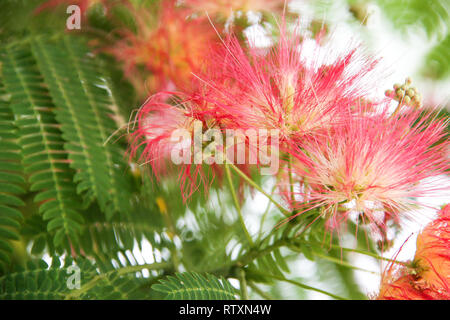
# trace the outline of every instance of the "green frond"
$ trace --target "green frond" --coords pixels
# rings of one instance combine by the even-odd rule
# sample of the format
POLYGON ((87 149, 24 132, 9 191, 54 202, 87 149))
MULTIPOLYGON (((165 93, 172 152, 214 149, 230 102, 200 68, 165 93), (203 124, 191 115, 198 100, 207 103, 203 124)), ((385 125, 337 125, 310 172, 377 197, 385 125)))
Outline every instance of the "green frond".
MULTIPOLYGON (((146 211, 134 207, 132 215, 126 214, 115 215, 111 219, 107 220, 96 204, 84 211, 84 222, 81 226, 78 245, 80 250, 86 255, 94 258, 97 263, 117 259, 118 254, 128 251, 132 251, 136 248, 142 250, 142 244, 144 240, 148 241, 154 250, 173 245, 171 241, 162 235, 162 222, 157 219, 163 220, 161 214, 152 210, 146 211)), ((32 254, 39 254, 47 250, 51 255, 63 253, 57 248, 55 248, 51 239, 54 237, 54 232, 48 232, 45 223, 40 216, 33 215, 25 218, 22 229, 22 234, 26 239, 32 243, 31 250, 32 254)))
POLYGON ((155 249, 161 246, 161 238, 158 234, 158 229, 153 226, 151 220, 142 215, 134 215, 132 218, 122 217, 122 219, 114 217, 112 220, 108 221, 100 219, 90 219, 83 226, 81 234, 81 248, 88 254, 110 257, 120 251, 133 250, 137 243, 139 250, 143 239, 148 240, 155 249), (140 218, 147 218, 147 222, 146 220, 140 218))
POLYGON ((201 208, 200 206, 193 209, 193 216, 195 216, 195 222, 197 226, 196 229, 184 230, 182 235, 185 240, 183 244, 183 263, 187 269, 203 273, 229 265, 232 263, 230 255, 227 251, 233 243, 239 243, 245 239, 242 229, 238 220, 227 219, 227 215, 231 214, 218 208, 201 208))
POLYGON ((94 264, 89 260, 82 258, 77 258, 76 262, 81 271, 90 270, 95 266, 95 272, 90 273, 89 277, 82 280, 79 288, 70 291, 64 298, 68 300, 79 299, 148 299, 151 295, 151 290, 143 289, 156 281, 154 275, 144 276, 143 270, 156 272, 165 268, 169 268, 170 263, 164 262, 149 264, 139 264, 125 260, 122 262, 116 260, 114 264, 98 263, 94 264))
POLYGON ((231 300, 235 299, 236 291, 226 279, 219 279, 209 273, 204 275, 193 272, 186 272, 184 273, 177 273, 176 276, 169 276, 165 279, 160 281, 160 283, 153 285, 152 289, 167 294, 166 299, 171 300, 182 300, 186 299, 193 300, 231 300))
POLYGON ((43 220, 42 216, 38 214, 33 214, 25 218, 22 225, 21 232, 22 237, 31 243, 31 255, 39 255, 47 251, 50 255, 54 255, 57 253, 62 254, 64 250, 56 250, 53 242, 54 234, 56 232, 47 232, 47 224, 45 220, 43 220))
POLYGON ((89 299, 114 300, 121 300, 133 298, 134 299, 138 299, 142 297, 138 295, 134 295, 134 293, 138 288, 141 283, 138 278, 132 277, 120 277, 117 273, 113 273, 101 278, 101 280, 91 289, 87 292, 82 294, 79 298, 84 300, 89 299))
POLYGON ((17 131, 14 125, 14 116, 9 105, 9 97, 0 81, 0 184, 0 272, 5 270, 6 266, 10 264, 10 255, 13 251, 10 240, 19 240, 18 228, 20 228, 22 219, 22 214, 17 208, 25 203, 18 197, 26 191, 22 187, 25 181, 22 175, 21 154, 20 147, 17 141, 17 131))
POLYGON ((39 38, 31 42, 33 50, 53 100, 58 107, 55 111, 56 118, 61 125, 63 136, 66 141, 64 148, 69 152, 70 166, 76 170, 75 180, 78 184, 77 192, 83 196, 86 205, 90 204, 97 199, 101 209, 105 212, 107 217, 112 217, 115 212, 128 212, 130 208, 131 190, 131 183, 127 174, 127 165, 124 159, 124 150, 108 140, 117 128, 112 118, 113 114, 110 107, 112 103, 110 95, 107 90, 105 81, 99 73, 97 63, 89 56, 89 52, 81 40, 74 38, 63 37, 56 39, 39 38))
POLYGON ((53 113, 54 107, 29 47, 25 44, 19 44, 6 48, 2 54, 3 68, 2 72, 6 90, 11 96, 11 107, 15 116, 15 124, 18 128, 19 140, 22 150, 24 171, 28 175, 27 180, 31 184, 30 191, 38 192, 33 200, 39 204, 39 211, 48 222, 47 231, 55 231, 54 241, 55 245, 63 244, 65 240, 69 239, 76 243, 80 231, 80 227, 83 222, 83 218, 79 212, 79 201, 73 181, 73 173, 68 164, 67 153, 63 148, 64 141, 53 113))
MULTIPOLYGON (((63 266, 58 258, 53 258, 51 267, 43 260, 35 262, 29 262, 26 268, 20 268, 0 278, 0 299, 5 300, 59 300, 64 299, 71 289, 70 285, 68 285, 68 281, 71 274, 71 270, 67 268, 73 264, 68 260, 63 266)), ((89 269, 84 268, 80 275, 80 280, 82 281, 87 278, 90 278, 95 270, 91 268, 89 269)))

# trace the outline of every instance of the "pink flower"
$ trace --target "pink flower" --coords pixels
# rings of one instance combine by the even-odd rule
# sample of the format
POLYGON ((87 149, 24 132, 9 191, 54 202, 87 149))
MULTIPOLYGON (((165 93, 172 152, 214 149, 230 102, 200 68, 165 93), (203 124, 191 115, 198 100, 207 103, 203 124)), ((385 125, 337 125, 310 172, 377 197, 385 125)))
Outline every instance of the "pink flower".
POLYGON ((304 142, 298 152, 301 163, 296 166, 296 173, 304 178, 306 191, 302 194, 307 201, 302 204, 292 204, 298 209, 304 207, 322 207, 322 215, 328 222, 328 226, 332 229, 338 228, 352 212, 356 212, 377 231, 384 235, 387 221, 397 222, 400 216, 414 218, 412 210, 420 204, 412 198, 432 195, 438 189, 444 190, 450 186, 442 185, 438 187, 431 185, 430 180, 444 173, 450 167, 444 153, 445 147, 449 142, 436 143, 445 135, 445 121, 432 119, 433 112, 422 114, 418 111, 408 111, 398 116, 391 116, 385 111, 375 115, 363 113, 349 117, 340 125, 334 127, 322 135, 310 139, 304 142))
POLYGON ((134 143, 130 151, 134 156, 142 146, 143 149, 140 153, 140 160, 144 160, 150 164, 155 173, 162 173, 166 169, 162 162, 168 158, 175 143, 170 140, 172 135, 176 130, 183 129, 192 132, 194 118, 190 117, 188 111, 182 108, 173 106, 164 102, 165 95, 163 93, 150 97, 139 111, 136 117, 135 121, 137 128, 132 135, 134 143))
MULTIPOLYGON (((138 112, 134 122, 137 127, 132 133, 132 141, 129 153, 131 157, 139 154, 139 161, 150 165, 154 174, 157 179, 162 175, 166 176, 173 172, 174 167, 171 161, 171 155, 174 149, 178 147, 179 152, 190 152, 194 130, 195 121, 200 119, 193 117, 192 108, 193 105, 188 102, 181 102, 175 106, 169 104, 165 102, 169 93, 163 93, 151 96, 138 112), (181 134, 179 139, 172 138, 177 132, 188 134, 184 138, 181 134)), ((203 173, 200 166, 196 165, 192 165, 190 156, 189 162, 176 167, 178 171, 183 198, 186 199, 199 187, 199 179, 203 178, 203 173)))

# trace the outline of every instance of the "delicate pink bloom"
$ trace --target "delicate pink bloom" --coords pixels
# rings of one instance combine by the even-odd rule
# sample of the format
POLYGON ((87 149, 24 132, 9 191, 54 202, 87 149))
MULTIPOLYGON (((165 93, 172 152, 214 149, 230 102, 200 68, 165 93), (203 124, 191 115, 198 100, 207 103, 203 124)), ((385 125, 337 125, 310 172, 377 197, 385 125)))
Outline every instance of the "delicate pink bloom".
POLYGON ((338 228, 348 217, 351 213, 356 212, 377 231, 385 231, 387 220, 397 222, 399 217, 414 218, 413 209, 421 205, 413 198, 432 195, 436 190, 446 190, 449 186, 444 183, 437 187, 431 183, 433 179, 442 174, 449 169, 449 163, 444 154, 445 147, 449 142, 436 143, 445 136, 445 120, 434 120, 432 111, 422 115, 419 111, 408 111, 398 116, 391 116, 385 111, 375 115, 362 114, 348 117, 344 123, 329 130, 325 133, 305 141, 298 153, 302 163, 296 167, 296 173, 304 178, 306 191, 302 194, 306 203, 293 204, 294 207, 323 207, 322 216, 327 219, 330 229, 338 228))
MULTIPOLYGON (((185 102, 181 102, 174 106, 164 102, 170 93, 166 93, 162 92, 149 98, 139 111, 134 122, 135 128, 132 133, 132 144, 130 150, 130 157, 139 154, 139 161, 150 165, 154 174, 157 179, 162 175, 167 175, 172 172, 173 166, 171 159, 172 150, 177 147, 180 153, 190 151, 194 132, 194 125, 196 120, 201 121, 201 119, 195 118, 192 111, 192 104, 185 102), (185 138, 175 139, 172 138, 177 131, 182 130, 188 134, 185 138)), ((180 185, 184 199, 188 198, 199 186, 200 181, 203 177, 201 166, 190 163, 182 164, 176 167, 179 174, 180 185)), ((192 162, 192 156, 188 159, 192 162)))
POLYGON ((106 0, 48 0, 43 3, 38 7, 35 9, 35 13, 38 14, 43 11, 52 8, 65 4, 64 5, 68 6, 71 5, 78 5, 80 8, 81 13, 85 14, 90 7, 98 3, 101 3, 106 4, 106 0))
POLYGON ((383 274, 379 294, 377 298, 381 300, 450 300, 450 205, 446 205, 439 213, 438 217, 425 228, 419 235, 417 239, 417 247, 414 261, 408 266, 395 267, 393 263, 389 265, 383 274))
POLYGON ((312 62, 305 61, 302 37, 295 33, 289 35, 283 23, 280 29, 280 38, 274 46, 268 49, 252 47, 244 48, 234 36, 230 35, 224 40, 224 44, 209 59, 214 69, 212 77, 208 71, 198 76, 211 92, 211 103, 215 105, 217 114, 228 114, 234 120, 228 125, 243 129, 253 128, 280 129, 280 141, 297 143, 333 126, 347 116, 351 108, 359 105, 363 96, 370 89, 363 86, 361 80, 376 66, 376 61, 361 57, 355 48, 331 62, 326 62, 322 59, 316 59, 316 51, 312 62))
POLYGON ((203 66, 204 55, 208 52, 211 45, 219 39, 206 18, 188 18, 189 12, 176 6, 174 1, 163 1, 157 17, 151 12, 143 8, 132 11, 138 27, 136 33, 126 30, 121 30, 122 39, 105 50, 115 56, 117 60, 123 62, 125 74, 131 81, 136 82, 136 87, 141 87, 144 82, 139 76, 139 67, 144 67, 146 71, 145 75, 145 86, 152 94, 162 90, 182 90, 190 90, 193 72, 199 72, 203 66), (141 82, 140 86, 137 81, 141 82))
MULTIPOLYGON (((205 154, 204 145, 200 143, 195 146, 197 138, 201 136, 205 140, 204 133, 210 129, 217 129, 221 132, 220 118, 215 119, 211 116, 208 104, 201 96, 193 94, 189 96, 182 93, 161 92, 149 98, 139 111, 134 121, 131 136, 131 146, 129 152, 131 157, 138 155, 139 162, 150 165, 153 173, 157 179, 161 177, 168 177, 177 172, 184 202, 203 185, 205 194, 216 176, 220 181, 223 174, 220 165, 215 162, 205 165, 208 158, 205 154), (166 102, 167 97, 173 97, 174 106, 166 102)), ((225 146, 219 143, 216 149, 220 152, 226 152, 225 146)), ((248 167, 245 163, 238 167, 248 174, 248 167)), ((208 144, 218 141, 212 140, 208 144)))

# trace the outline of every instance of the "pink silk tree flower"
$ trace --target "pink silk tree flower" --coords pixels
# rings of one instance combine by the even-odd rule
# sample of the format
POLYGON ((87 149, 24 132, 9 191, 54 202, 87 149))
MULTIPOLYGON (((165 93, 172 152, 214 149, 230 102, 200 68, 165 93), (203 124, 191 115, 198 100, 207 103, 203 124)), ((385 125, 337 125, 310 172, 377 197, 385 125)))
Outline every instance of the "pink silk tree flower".
POLYGON ((305 139, 342 121, 353 108, 360 104, 361 99, 369 89, 361 80, 369 75, 378 61, 361 56, 357 47, 331 61, 324 59, 316 59, 321 48, 318 44, 315 51, 307 54, 313 56, 312 62, 305 61, 303 42, 305 38, 297 33, 288 34, 283 22, 279 29, 280 36, 271 48, 243 47, 235 36, 229 34, 221 46, 207 59, 213 68, 213 75, 208 73, 210 69, 197 77, 211 90, 211 103, 215 105, 217 114, 228 114, 233 120, 229 126, 242 129, 256 128, 280 129, 280 142, 284 145, 291 143, 300 143, 305 139))
POLYGON ((147 101, 141 108, 136 116, 135 123, 137 127, 132 134, 134 143, 130 151, 134 156, 142 146, 143 148, 140 154, 140 160, 144 160, 151 165, 155 173, 162 173, 165 169, 161 162, 170 156, 171 149, 174 147, 175 142, 170 141, 172 134, 177 130, 185 130, 192 133, 194 118, 189 117, 187 110, 163 102, 166 97, 163 93, 150 97, 147 101))
MULTIPOLYGON (((206 195, 210 186, 216 177, 220 183, 223 176, 222 164, 229 161, 235 164, 240 170, 249 176, 251 167, 247 161, 239 162, 243 151, 244 157, 252 152, 258 152, 245 139, 240 142, 232 133, 231 137, 224 128, 224 123, 229 123, 228 119, 216 116, 211 111, 209 103, 199 94, 187 95, 181 92, 162 92, 149 98, 139 110, 132 125, 131 132, 131 139, 129 153, 131 157, 138 156, 138 161, 144 164, 149 164, 157 180, 177 174, 183 199, 185 203, 202 185, 206 195), (171 105, 167 101, 170 97, 174 98, 171 105)), ((261 145, 260 141, 257 146, 261 145)))
POLYGON ((450 300, 450 205, 446 205, 438 214, 437 218, 425 227, 425 229, 417 236, 417 248, 413 262, 408 265, 397 267, 392 263, 388 265, 382 276, 380 291, 377 299, 382 300, 450 300))
POLYGON ((292 204, 298 210, 318 207, 322 207, 322 215, 326 220, 330 229, 338 229, 351 214, 357 213, 373 230, 384 236, 388 221, 398 222, 400 217, 415 219, 414 209, 420 207, 420 203, 413 198, 433 195, 436 191, 449 189, 445 182, 436 186, 436 178, 450 168, 444 150, 448 144, 447 140, 441 141, 445 134, 446 121, 433 118, 433 112, 426 112, 406 110, 399 115, 393 116, 386 111, 373 115, 363 113, 348 118, 344 123, 329 130, 324 134, 304 142, 298 151, 302 164, 295 167, 295 172, 304 178, 305 191, 301 194, 306 201, 292 204))
MULTIPOLYGON (((139 161, 151 166, 154 176, 158 179, 163 175, 167 175, 172 172, 171 153, 176 147, 180 151, 188 149, 191 150, 192 135, 194 131, 194 123, 196 119, 190 116, 191 114, 188 104, 180 103, 175 106, 169 104, 165 102, 169 93, 160 93, 149 98, 146 102, 140 109, 135 119, 131 135, 132 143, 129 151, 131 158, 139 153, 139 161), (181 134, 179 139, 172 139, 178 131, 185 134, 184 139, 181 134)), ((189 197, 197 186, 196 178, 201 174, 199 168, 193 169, 189 163, 180 167, 179 173, 181 180, 181 187, 183 196, 189 197), (193 183, 186 186, 186 178, 190 178, 193 183)))

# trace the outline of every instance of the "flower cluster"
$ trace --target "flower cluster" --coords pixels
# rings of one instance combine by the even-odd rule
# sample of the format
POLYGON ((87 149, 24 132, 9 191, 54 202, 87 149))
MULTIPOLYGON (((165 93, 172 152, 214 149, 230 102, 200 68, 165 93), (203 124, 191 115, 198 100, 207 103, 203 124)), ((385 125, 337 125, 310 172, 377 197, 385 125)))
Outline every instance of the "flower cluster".
MULTIPOLYGON (((52 7, 71 3, 79 5, 84 16, 93 7, 106 9, 99 15, 112 13, 111 7, 120 3, 116 18, 122 16, 120 23, 111 18, 111 28, 106 32, 107 44, 98 39, 89 43, 116 60, 123 69, 123 74, 136 90, 138 98, 147 98, 129 125, 130 161, 147 164, 158 181, 177 179, 185 202, 201 188, 206 196, 214 183, 225 175, 230 185, 230 193, 251 248, 256 248, 245 226, 239 203, 244 197, 243 187, 236 192, 230 172, 230 167, 239 175, 241 186, 246 183, 266 195, 286 217, 281 223, 294 219, 296 230, 284 229, 297 235, 305 230, 305 242, 314 234, 309 227, 315 221, 325 236, 336 233, 349 226, 349 220, 356 225, 356 232, 362 223, 383 250, 390 242, 390 226, 400 226, 403 220, 422 220, 419 197, 432 196, 442 190, 450 190, 450 185, 440 178, 449 171, 447 130, 448 120, 439 116, 438 110, 424 106, 421 95, 409 78, 379 96, 376 91, 377 81, 383 77, 378 68, 379 59, 367 54, 361 45, 353 44, 338 53, 330 43, 331 36, 322 22, 312 21, 309 32, 305 32, 303 23, 288 24, 286 16, 287 0, 221 0, 217 1, 183 0, 155 1, 152 6, 145 2, 122 0, 48 0, 36 9, 37 13, 52 7), (248 12, 265 11, 284 12, 271 36, 260 44, 242 30, 250 26, 243 20, 253 16, 248 12), (257 170, 262 175, 266 165, 278 197, 269 194, 252 179, 257 170)), ((405 264, 390 264, 383 275, 378 299, 450 299, 450 204, 419 234, 414 260, 405 264)), ((365 21, 366 6, 351 5, 350 11, 359 19, 365 21)), ((168 213, 163 200, 157 196, 156 203, 162 213, 168 213)), ((259 27, 263 27, 264 18, 261 14, 259 27)))
MULTIPOLYGON (((194 74, 193 86, 177 95, 183 99, 176 107, 152 97, 138 113, 133 152, 138 150, 137 146, 145 145, 141 156, 144 160, 156 164, 167 158, 167 147, 175 145, 167 140, 176 129, 188 127, 193 133, 193 121, 200 121, 203 132, 211 128, 242 130, 275 129, 279 131, 280 155, 283 160, 280 169, 288 174, 277 174, 280 190, 295 217, 314 208, 320 208, 318 219, 323 217, 331 230, 338 229, 352 215, 365 222, 385 240, 387 224, 399 222, 400 218, 414 218, 414 210, 419 204, 414 198, 429 195, 437 190, 431 182, 450 167, 444 154, 449 142, 442 142, 445 135, 446 119, 435 119, 433 110, 429 111, 403 103, 403 97, 394 113, 390 111, 390 102, 399 100, 391 96, 376 101, 369 96, 371 87, 366 84, 376 68, 377 60, 361 53, 361 47, 349 48, 347 52, 330 59, 331 52, 322 53, 324 49, 317 40, 313 54, 309 53, 309 61, 304 53, 306 41, 314 41, 298 34, 298 29, 288 33, 284 22, 280 24, 279 37, 270 48, 260 48, 249 43, 243 44, 232 34, 227 35, 220 46, 213 47, 205 59, 205 67, 194 74)), ((190 164, 181 168, 182 176, 181 185, 185 188, 187 179, 196 186, 189 191, 197 189, 199 182, 196 177, 201 171, 201 165, 190 164)), ((399 88, 398 94, 408 95, 410 101, 419 101, 408 80, 405 89, 399 88)), ((247 150, 259 150, 265 143, 246 140, 247 150)))

